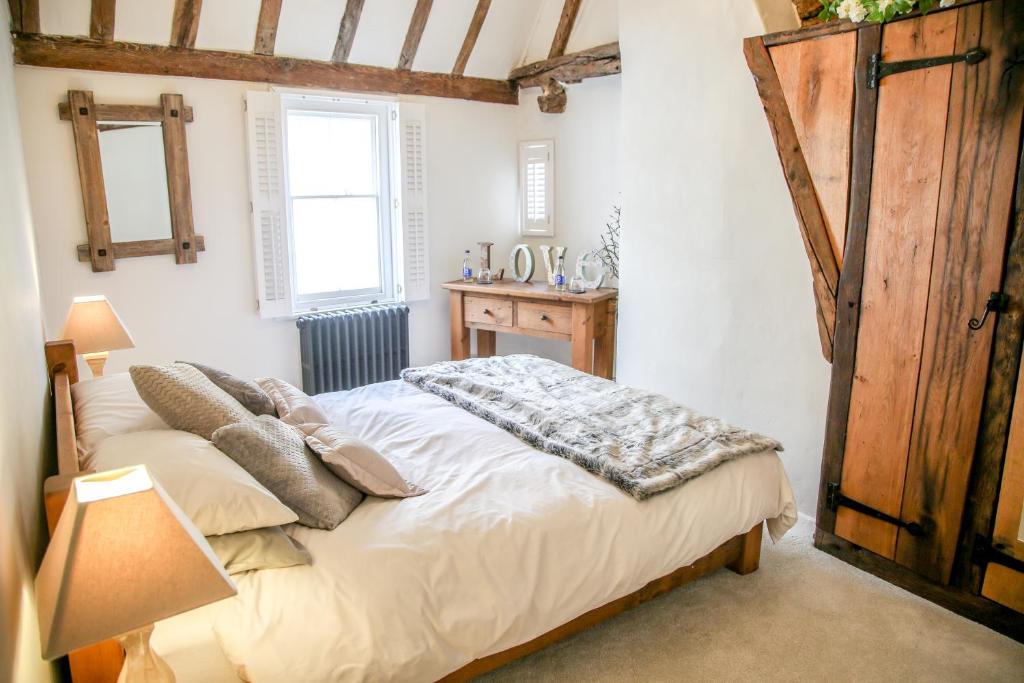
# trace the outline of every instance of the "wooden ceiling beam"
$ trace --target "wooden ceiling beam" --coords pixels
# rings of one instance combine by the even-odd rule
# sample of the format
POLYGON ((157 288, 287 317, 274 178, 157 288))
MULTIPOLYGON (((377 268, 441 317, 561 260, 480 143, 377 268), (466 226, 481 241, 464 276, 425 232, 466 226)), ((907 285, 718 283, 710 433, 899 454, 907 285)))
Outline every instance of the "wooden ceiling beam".
POLYGON ((566 47, 578 13, 583 0, 565 0, 559 23, 554 36, 549 53, 549 59, 559 57, 565 54, 566 47))
POLYGON ((520 87, 544 87, 548 82, 553 80, 563 83, 574 83, 584 79, 621 73, 621 60, 619 44, 615 42, 574 53, 532 63, 513 70, 508 77, 520 87))
POLYGON ((9 4, 11 17, 11 28, 12 32, 19 33, 36 34, 41 32, 40 23, 39 0, 9 0, 9 4))
POLYGON ((332 59, 336 63, 347 63, 361 15, 364 0, 348 0, 345 9, 339 28, 339 32, 332 59))
POLYGON ((245 81, 355 92, 433 96, 505 104, 518 104, 517 87, 511 81, 389 69, 380 67, 222 51, 190 49, 172 46, 159 46, 122 42, 104 42, 86 38, 39 35, 19 35, 14 37, 15 63, 43 67, 245 81))
POLYGON ((398 61, 397 68, 401 70, 411 69, 434 0, 417 0, 402 49, 398 61))
POLYGON ((190 48, 194 47, 197 35, 202 4, 202 0, 175 0, 170 41, 170 46, 177 47, 190 48))
POLYGON ((491 0, 479 0, 470 23, 463 43, 452 70, 453 75, 463 75, 478 38, 491 4, 491 0))
POLYGON ((116 0, 92 0, 91 6, 90 27, 90 37, 96 39, 106 41, 112 41, 114 36, 115 18, 115 8, 116 0))
POLYGON ((261 0, 259 16, 255 35, 253 52, 262 55, 273 55, 275 48, 282 4, 282 0, 261 0))

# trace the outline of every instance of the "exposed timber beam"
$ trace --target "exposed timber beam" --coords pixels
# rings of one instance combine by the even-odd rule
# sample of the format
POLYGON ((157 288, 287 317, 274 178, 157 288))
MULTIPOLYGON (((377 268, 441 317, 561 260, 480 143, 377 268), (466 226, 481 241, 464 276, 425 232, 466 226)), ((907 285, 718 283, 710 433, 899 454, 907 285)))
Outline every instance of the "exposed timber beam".
POLYGON ((339 32, 332 58, 335 63, 345 63, 348 59, 361 16, 364 0, 348 0, 345 9, 339 28, 339 32))
POLYGON ((274 53, 282 3, 282 0, 261 0, 260 11, 255 35, 253 53, 270 56, 274 53))
POLYGON ((192 48, 195 44, 201 11, 202 0, 175 0, 170 41, 170 45, 176 47, 192 48))
POLYGON ((470 23, 463 43, 452 71, 453 75, 463 75, 468 62, 479 36, 483 24, 491 4, 491 0, 479 0, 470 23))
POLYGON ((85 38, 39 35, 17 35, 14 40, 16 63, 44 67, 245 81, 356 92, 423 95, 506 104, 518 104, 517 88, 510 81, 391 69, 379 67, 223 51, 189 49, 171 46, 157 46, 123 42, 103 42, 85 38))
POLYGON ((417 0, 398 62, 397 68, 401 70, 411 69, 434 0, 417 0))
POLYGON ((11 30, 16 33, 30 33, 35 34, 41 32, 40 23, 39 0, 9 0, 9 4, 11 17, 11 30))
POLYGON ((533 63, 514 69, 508 77, 520 87, 546 86, 549 81, 553 80, 563 83, 574 83, 584 79, 621 73, 621 61, 619 44, 615 42, 574 53, 533 63))
POLYGON ((565 54, 566 47, 578 13, 583 0, 565 0, 559 23, 556 30, 549 53, 549 59, 559 57, 565 54))
POLYGON ((109 41, 113 40, 114 35, 115 17, 115 0, 92 0, 91 8, 90 27, 90 37, 98 40, 109 41))

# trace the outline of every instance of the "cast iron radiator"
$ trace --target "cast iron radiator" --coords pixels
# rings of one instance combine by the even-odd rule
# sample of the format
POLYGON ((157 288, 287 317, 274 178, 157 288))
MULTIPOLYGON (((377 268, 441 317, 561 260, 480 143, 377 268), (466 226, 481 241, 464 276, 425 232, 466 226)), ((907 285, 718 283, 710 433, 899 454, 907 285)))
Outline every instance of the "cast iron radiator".
POLYGON ((299 318, 296 323, 300 333, 300 347, 303 390, 310 395, 350 389, 377 382, 398 379, 400 371, 409 366, 409 353, 408 306, 387 304, 367 306, 335 312, 311 314, 299 318))

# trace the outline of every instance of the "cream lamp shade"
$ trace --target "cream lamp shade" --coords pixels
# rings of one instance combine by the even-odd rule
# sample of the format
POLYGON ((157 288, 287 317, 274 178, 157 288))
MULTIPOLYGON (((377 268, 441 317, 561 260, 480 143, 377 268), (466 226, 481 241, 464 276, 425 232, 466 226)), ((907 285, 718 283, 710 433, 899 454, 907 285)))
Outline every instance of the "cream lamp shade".
POLYGON ((36 579, 36 588, 43 657, 51 660, 70 651, 145 627, 158 620, 234 595, 237 590, 200 532, 141 465, 82 477, 75 480, 36 579))
POLYGON ((134 348, 133 339, 121 320, 105 296, 74 297, 65 324, 61 338, 74 340, 76 352, 83 355, 96 377, 102 376, 103 367, 109 351, 134 348))

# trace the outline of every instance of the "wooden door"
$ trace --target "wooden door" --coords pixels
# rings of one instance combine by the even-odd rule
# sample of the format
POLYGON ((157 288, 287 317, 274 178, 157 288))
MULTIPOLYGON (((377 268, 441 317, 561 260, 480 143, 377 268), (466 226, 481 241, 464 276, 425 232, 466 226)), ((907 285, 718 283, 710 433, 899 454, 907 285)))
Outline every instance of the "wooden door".
MULTIPOLYGON (((1022 363, 1017 388, 999 495, 992 541, 994 548, 1014 559, 1024 562, 1024 363, 1022 363)), ((982 591, 984 596, 1024 613, 1024 574, 998 562, 991 562, 987 565, 982 591)))
POLYGON ((994 324, 973 332, 967 322, 982 313, 989 293, 1000 290, 1021 132, 1022 93, 1005 86, 1005 68, 1021 41, 1018 3, 998 0, 891 24, 883 29, 881 55, 886 62, 952 55, 980 46, 989 54, 982 63, 937 66, 886 76, 879 85, 861 306, 841 479, 841 493, 891 517, 923 526, 923 535, 843 506, 837 510, 835 534, 937 581, 948 582, 956 550, 984 394, 994 324))

